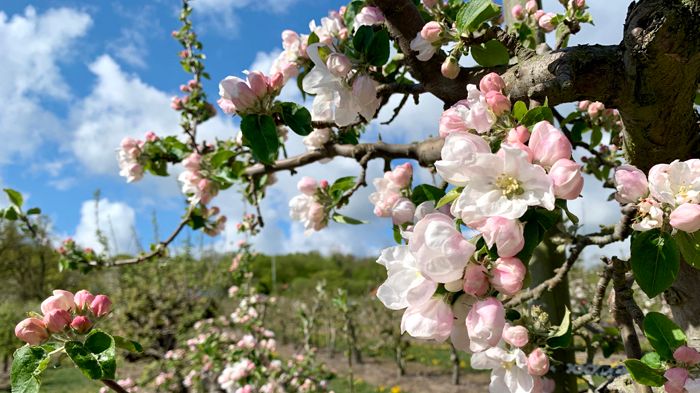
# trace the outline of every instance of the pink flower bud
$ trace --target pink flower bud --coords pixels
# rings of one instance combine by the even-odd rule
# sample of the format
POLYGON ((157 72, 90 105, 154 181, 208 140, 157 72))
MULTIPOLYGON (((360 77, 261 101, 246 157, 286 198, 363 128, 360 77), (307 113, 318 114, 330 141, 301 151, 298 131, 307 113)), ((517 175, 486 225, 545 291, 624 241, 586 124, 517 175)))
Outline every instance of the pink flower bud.
POLYGON ((506 324, 503 333, 503 340, 507 343, 513 346, 520 348, 526 345, 529 341, 528 330, 523 326, 519 325, 513 326, 506 324))
POLYGON ((593 119, 597 118, 605 109, 605 107, 603 103, 599 102, 593 102, 587 107, 587 111, 590 117, 593 119))
POLYGON ((217 100, 218 107, 219 106, 223 112, 227 114, 232 115, 236 113, 236 107, 231 100, 222 98, 221 98, 217 100))
POLYGON ((516 255, 523 249, 525 242, 523 233, 524 229, 524 225, 518 220, 512 220, 497 216, 493 216, 475 223, 470 223, 470 226, 482 233, 484 240, 489 248, 496 245, 499 257, 512 257, 516 255))
POLYGON ((528 13, 531 14, 535 13, 538 9, 538 4, 536 0, 528 0, 526 3, 525 8, 528 13))
POLYGON ((54 309, 45 314, 43 321, 45 325, 49 332, 54 333, 60 332, 64 330, 71 322, 71 314, 67 311, 59 309, 54 309))
POLYGON ((248 83, 253 94, 258 98, 262 98, 266 96, 268 92, 268 81, 266 76, 262 72, 258 71, 249 72, 247 77, 248 83))
POLYGON ((528 141, 530 137, 530 133, 528 129, 524 125, 520 125, 510 130, 506 138, 506 142, 514 143, 519 142, 524 144, 528 141))
POLYGON ((541 17, 545 15, 545 12, 542 10, 536 10, 533 16, 533 19, 534 17, 535 21, 540 21, 538 20, 542 18, 541 17))
POLYGON ((470 350, 473 352, 480 352, 492 347, 496 346, 501 339, 505 323, 505 311, 501 302, 493 297, 489 297, 474 304, 470 310, 465 321, 470 342, 470 350))
POLYGON ((41 310, 44 315, 55 309, 59 309, 67 311, 75 310, 76 306, 74 301, 74 297, 72 293, 67 291, 61 290, 54 290, 53 295, 44 300, 41 304, 41 310))
POLYGON ((450 79, 454 79, 458 76, 460 71, 460 67, 457 61, 454 57, 450 56, 445 59, 441 66, 441 72, 444 77, 450 79))
POLYGON ((190 89, 194 89, 198 87, 199 87, 199 83, 195 80, 193 79, 188 81, 187 85, 190 89))
POLYGON ((692 233, 700 230, 700 205, 691 203, 683 203, 671 212, 670 217, 670 222, 671 226, 677 229, 688 233, 692 233))
POLYGON ((393 224, 397 225, 401 225, 405 223, 409 223, 413 221, 415 210, 416 208, 412 201, 406 198, 401 198, 394 204, 391 210, 392 220, 393 224))
POLYGON ((269 77, 269 90, 273 91, 277 91, 281 90, 284 85, 285 81, 284 74, 281 72, 276 72, 269 77))
POLYGON ((554 24, 552 19, 557 15, 553 13, 547 13, 543 15, 538 19, 538 23, 541 28, 547 32, 549 32, 553 31, 556 27, 556 25, 554 24))
POLYGON ((570 159, 572 152, 572 145, 563 132, 553 126, 547 121, 541 121, 533 126, 533 130, 530 137, 529 146, 533 153, 535 162, 549 168, 558 160, 563 158, 570 159))
POLYGON ((694 365, 700 362, 700 352, 693 348, 692 348, 685 345, 678 348, 674 351, 673 356, 676 361, 684 363, 688 365, 694 365))
POLYGON ((491 283, 494 288, 500 292, 506 295, 512 296, 522 289, 523 282, 526 273, 526 269, 522 262, 517 257, 502 257, 497 259, 493 268, 491 271, 491 283))
POLYGON ((182 92, 189 92, 190 90, 189 86, 182 84, 179 86, 179 90, 182 92))
POLYGON ((664 377, 668 380, 664 385, 665 393, 684 393, 685 391, 684 386, 688 378, 689 374, 688 370, 684 368, 670 368, 664 373, 664 377))
POLYGON ((585 0, 575 0, 574 3, 577 9, 583 9, 584 8, 586 4, 585 0))
POLYGON ((398 166, 391 171, 385 173, 385 177, 399 188, 405 188, 410 186, 413 173, 412 165, 408 162, 398 166))
POLYGON ((554 186, 554 193, 557 198, 568 200, 576 199, 581 193, 584 184, 584 180, 580 169, 580 165, 571 160, 563 158, 557 161, 551 168, 548 175, 552 179, 554 186))
POLYGON ((511 13, 512 17, 516 20, 520 20, 524 19, 524 10, 522 5, 518 4, 515 4, 511 9, 511 13))
POLYGON ((182 162, 182 164, 188 171, 195 172, 199 171, 201 163, 202 157, 201 155, 195 152, 193 152, 185 158, 182 162))
POLYGON ((76 304, 77 310, 75 311, 80 311, 88 309, 93 300, 94 300, 95 296, 86 290, 79 290, 74 296, 74 300, 76 304))
POLYGON ((313 195, 318 187, 316 180, 310 177, 306 176, 299 180, 297 187, 300 192, 307 195, 313 195))
POLYGON ((646 175, 639 169, 631 165, 622 165, 615 170, 614 179, 617 192, 615 196, 617 201, 624 204, 629 203, 635 203, 640 199, 648 195, 649 191, 649 187, 646 175))
POLYGON ((579 101, 578 106, 577 104, 577 109, 582 112, 587 110, 587 109, 591 103, 591 102, 587 100, 582 100, 584 101, 579 101))
POLYGON ((176 96, 175 96, 171 98, 171 100, 170 107, 174 110, 178 111, 183 109, 182 99, 176 96))
POLYGON ((309 208, 308 217, 309 221, 313 224, 313 229, 317 231, 321 229, 326 226, 325 222, 326 214, 325 207, 317 202, 313 202, 309 208))
POLYGON ((510 100, 499 91, 490 91, 486 93, 486 101, 489 106, 494 113, 499 116, 511 111, 511 105, 510 100))
POLYGON ((171 36, 173 37, 177 37, 179 34, 179 32, 175 30, 171 31, 171 36))
POLYGON ((105 316, 110 312, 112 304, 111 300, 107 296, 103 295, 97 295, 94 299, 90 305, 90 309, 95 316, 99 318, 105 316))
POLYGON ((327 189, 329 186, 329 182, 326 180, 321 180, 320 183, 320 187, 324 189, 327 189))
POLYGON ((442 32, 442 26, 438 22, 434 21, 430 21, 424 25, 420 33, 423 39, 424 39, 430 43, 436 42, 440 39, 440 35, 442 32))
POLYGON ((501 76, 494 72, 493 72, 486 75, 480 80, 479 85, 479 90, 484 94, 489 93, 487 92, 494 91, 501 92, 505 87, 505 83, 501 77, 501 76))
POLYGON ((326 65, 330 72, 335 76, 342 78, 346 77, 352 69, 352 64, 346 55, 338 53, 331 53, 328 57, 326 61, 326 65))
POLYGON ((464 288, 465 293, 475 296, 483 296, 488 291, 489 285, 488 278, 486 274, 487 272, 483 265, 473 263, 469 263, 466 268, 464 275, 463 290, 464 288))
POLYGON ((361 10, 355 17, 355 24, 356 28, 363 25, 370 25, 368 26, 379 24, 384 22, 385 18, 382 12, 379 8, 371 6, 364 6, 361 10))
POLYGON ((71 328, 80 334, 88 332, 91 328, 93 324, 86 316, 77 315, 70 324, 71 328))
POLYGON ((542 376, 546 374, 549 370, 549 360, 547 356, 541 348, 537 348, 531 352, 528 357, 528 371, 531 375, 536 376, 542 376))
POLYGON ((15 330, 15 334, 17 338, 33 346, 41 344, 48 339, 49 333, 44 322, 37 318, 31 317, 33 318, 26 318, 16 325, 15 330))

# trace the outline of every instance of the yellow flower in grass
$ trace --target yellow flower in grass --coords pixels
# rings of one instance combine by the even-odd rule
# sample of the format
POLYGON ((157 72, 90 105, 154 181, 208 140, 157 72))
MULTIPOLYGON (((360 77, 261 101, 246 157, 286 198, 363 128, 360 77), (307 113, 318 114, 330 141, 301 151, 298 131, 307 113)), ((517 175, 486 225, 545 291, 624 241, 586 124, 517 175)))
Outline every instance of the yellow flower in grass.
POLYGON ((438 359, 432 359, 432 361, 431 361, 434 366, 438 365, 439 363, 438 359))
POLYGON ((392 386, 390 393, 401 393, 401 389, 400 386, 396 385, 394 386, 392 386))

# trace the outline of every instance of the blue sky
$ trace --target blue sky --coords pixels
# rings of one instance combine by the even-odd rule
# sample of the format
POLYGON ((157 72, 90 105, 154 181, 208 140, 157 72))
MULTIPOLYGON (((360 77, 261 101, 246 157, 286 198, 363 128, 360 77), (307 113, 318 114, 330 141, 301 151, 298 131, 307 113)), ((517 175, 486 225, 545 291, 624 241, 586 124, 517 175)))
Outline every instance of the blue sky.
MULTIPOLYGON (((4 98, 0 113, 0 183, 28 194, 30 206, 40 206, 51 219, 56 238, 70 236, 87 245, 95 246, 93 191, 101 189, 103 199, 100 210, 100 226, 110 237, 113 250, 131 252, 138 250, 133 234, 138 233, 144 248, 152 238, 151 212, 157 212, 161 235, 166 235, 177 222, 185 204, 174 177, 145 180, 129 186, 118 175, 115 149, 123 136, 141 137, 149 129, 161 134, 177 133, 177 114, 168 108, 169 97, 177 94, 178 85, 188 80, 177 62, 178 45, 169 35, 178 26, 179 0, 130 1, 5 1, 0 6, 0 45, 6 53, 0 56, 0 93, 4 98)), ((217 97, 217 82, 227 75, 240 75, 242 70, 258 68, 267 71, 275 52, 281 48, 280 32, 288 28, 307 34, 309 20, 321 18, 344 3, 339 1, 293 0, 194 0, 195 27, 204 43, 207 69, 213 79, 203 84, 213 102, 217 97)), ((295 193, 296 179, 284 174, 262 207, 268 225, 258 240, 262 251, 280 253, 315 249, 370 254, 391 244, 390 223, 371 217, 371 208, 365 201, 371 189, 364 189, 347 209, 347 214, 372 221, 362 228, 333 224, 329 229, 306 238, 298 224, 289 224, 286 203, 295 193)), ((411 106, 390 126, 381 130, 386 141, 409 141, 435 134, 442 104, 424 96, 419 107, 411 106)), ((627 2, 589 1, 599 29, 589 27, 573 42, 619 43, 627 2)), ((244 208, 235 192, 225 192, 214 201, 231 219, 224 237, 205 240, 209 246, 221 250, 230 249, 236 240, 233 227, 244 208)), ((303 169, 300 173, 330 180, 358 172, 357 164, 347 159, 303 169)), ((234 136, 237 131, 236 121, 221 114, 203 128, 206 138, 234 136)), ((282 94, 290 100, 301 100, 292 81, 282 94)), ((299 139, 291 136, 290 151, 297 152, 304 150, 299 139)), ((370 176, 380 176, 381 163, 370 165, 370 176)), ((394 106, 389 105, 380 115, 381 120, 389 117, 394 106)), ((431 181, 429 173, 418 171, 418 180, 431 181)), ((554 0, 545 2, 545 9, 559 7, 554 0)), ((372 127, 366 138, 376 137, 376 127, 372 127)))

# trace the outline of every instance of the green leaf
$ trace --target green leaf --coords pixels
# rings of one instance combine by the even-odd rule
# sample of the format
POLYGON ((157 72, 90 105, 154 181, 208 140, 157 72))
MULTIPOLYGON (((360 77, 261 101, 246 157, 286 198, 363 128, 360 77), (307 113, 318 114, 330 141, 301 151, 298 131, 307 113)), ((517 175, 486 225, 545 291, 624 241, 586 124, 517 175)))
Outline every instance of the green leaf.
POLYGON ((444 196, 445 196, 445 192, 441 189, 431 185, 427 184, 421 184, 414 188, 412 192, 411 198, 413 203, 417 206, 422 203, 426 201, 431 200, 437 202, 444 196))
POLYGON ((41 347, 25 345, 14 352, 10 379, 12 393, 38 393, 41 384, 39 376, 48 365, 50 359, 45 349, 41 347))
POLYGON ((500 14, 500 8, 490 0, 470 0, 461 7, 457 15, 456 24, 457 28, 463 33, 467 33, 477 31, 481 24, 500 14))
POLYGON ((22 194, 15 190, 9 188, 5 188, 4 190, 12 204, 18 207, 22 207, 23 203, 23 198, 22 194))
POLYGON ((461 193, 463 189, 462 187, 457 187, 459 188, 454 188, 449 191, 441 198, 437 201, 435 208, 437 209, 453 201, 458 198, 461 193))
POLYGON ((11 206, 5 209, 4 208, 3 214, 4 218, 13 221, 17 220, 19 217, 18 215, 16 206, 11 206))
POLYGON ((91 379, 114 379, 116 371, 116 347, 114 338, 108 334, 96 329, 95 328, 87 337, 84 343, 77 341, 69 341, 65 343, 66 352, 71 359, 75 364, 83 373, 87 377, 91 379))
POLYGON ((344 192, 350 190, 355 185, 356 181, 356 176, 346 176, 348 177, 343 177, 336 180, 329 188, 329 193, 334 200, 338 200, 342 196, 344 192))
POLYGON ((272 117, 268 115, 249 114, 244 116, 241 121, 241 130, 245 139, 250 147, 255 158, 259 161, 266 164, 272 164, 277 157, 279 146, 279 139, 276 126, 272 117))
POLYGON ((573 340, 571 319, 571 314, 568 308, 566 308, 564 316, 560 325, 556 331, 547 339, 547 345, 551 348, 563 348, 568 347, 572 344, 573 340))
POLYGON ((539 106, 531 109, 525 114, 521 120, 522 124, 529 128, 533 125, 541 121, 546 120, 552 123, 553 121, 553 114, 550 108, 546 106, 539 106))
POLYGON ((671 286, 675 279, 680 267, 680 255, 678 247, 670 235, 657 229, 654 229, 636 234, 632 237, 631 248, 631 266, 634 277, 642 290, 651 298, 655 297, 671 286))
POLYGON ((660 355, 656 352, 648 352, 639 360, 651 368, 654 369, 661 369, 662 365, 660 355))
POLYGON ((210 160, 211 165, 215 168, 218 168, 222 166, 228 164, 229 159, 237 155, 233 151, 221 149, 214 154, 210 160))
POLYGON ((389 34, 386 29, 382 29, 379 31, 374 33, 369 44, 369 47, 366 53, 367 62, 372 65, 378 66, 382 66, 388 61, 390 53, 390 43, 389 34))
POLYGON ((667 381, 660 371, 653 369, 641 361, 636 359, 626 359, 624 363, 633 380, 643 385, 650 386, 660 387, 667 381))
POLYGON ((645 335, 654 349, 657 351, 661 358, 668 360, 673 359, 673 352, 679 347, 686 344, 686 337, 682 329, 667 317, 661 313, 655 312, 650 312, 645 316, 643 325, 645 335))
POLYGON ((590 142, 590 146, 593 147, 597 146, 601 143, 603 136, 603 134, 600 126, 594 126, 592 129, 590 142))
POLYGON ((480 45, 471 46, 471 52, 474 59, 479 65, 486 67, 490 67, 507 64, 510 58, 510 54, 505 46, 497 40, 494 39, 480 45))
POLYGON ((678 246, 683 257, 687 263, 696 268, 700 269, 700 231, 692 233, 689 233, 681 231, 677 231, 674 238, 678 246))
POLYGON ((358 52, 363 53, 367 53, 374 35, 374 31, 371 26, 363 25, 357 29, 353 37, 353 46, 358 52))
POLYGON ((311 122, 311 116, 307 108, 292 102, 284 102, 280 104, 282 109, 281 115, 283 122, 299 135, 304 136, 310 134, 313 130, 311 122))
POLYGON ((364 224, 368 223, 366 221, 362 221, 354 218, 343 215, 339 213, 334 213, 332 217, 333 220, 339 223, 346 224, 355 225, 364 224))
POLYGON ((37 207, 33 207, 28 210, 26 214, 29 215, 37 215, 41 214, 41 209, 37 207))
POLYGON ((343 18, 346 26, 349 31, 353 30, 355 16, 360 12, 364 5, 364 1, 360 0, 353 0, 348 4, 344 14, 343 13, 343 18))
POLYGON ((513 114, 518 121, 522 121, 521 120, 527 112, 527 108, 526 104, 522 101, 518 101, 514 104, 513 109, 513 114))
POLYGON ((320 40, 318 36, 315 32, 311 32, 309 36, 307 41, 307 45, 311 45, 315 43, 318 43, 320 40))
POLYGON ((122 349, 135 353, 139 353, 143 352, 143 348, 138 342, 131 340, 125 338, 120 336, 113 336, 115 343, 116 347, 122 349))
POLYGON ((579 219, 576 215, 569 211, 566 200, 558 199, 555 201, 555 205, 563 210, 567 217, 574 225, 578 225, 579 221, 579 219))

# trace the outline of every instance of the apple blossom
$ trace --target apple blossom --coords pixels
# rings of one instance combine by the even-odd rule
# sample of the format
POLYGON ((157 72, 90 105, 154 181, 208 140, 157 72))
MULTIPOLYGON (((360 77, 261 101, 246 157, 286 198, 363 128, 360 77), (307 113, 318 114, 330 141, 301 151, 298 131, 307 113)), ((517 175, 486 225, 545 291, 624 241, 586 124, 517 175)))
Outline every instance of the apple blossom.
POLYGON ((694 379, 689 377, 686 381, 686 382, 684 386, 685 392, 683 393, 700 393, 700 378, 696 379, 694 379))
POLYGON ((670 393, 685 393, 684 386, 689 376, 688 370, 684 368, 675 367, 667 370, 664 375, 667 381, 664 385, 665 392, 670 393))
POLYGON ((499 216, 509 219, 515 219, 521 217, 526 211, 529 206, 540 206, 553 211, 555 200, 552 181, 546 174, 543 168, 529 163, 527 154, 519 149, 508 146, 502 146, 500 155, 494 154, 478 154, 472 165, 465 169, 465 174, 469 179, 460 195, 453 203, 451 209, 452 214, 467 223, 494 216, 499 216))
POLYGON ((615 195, 616 200, 622 203, 636 203, 640 199, 648 195, 649 191, 649 187, 646 176, 641 170, 631 165, 622 165, 615 169, 614 179, 617 192, 615 195))
POLYGON ((450 336, 453 324, 454 317, 450 306, 440 298, 434 297, 418 305, 409 305, 402 317, 401 324, 401 333, 406 332, 414 338, 433 340, 440 342, 444 341, 450 336))
POLYGON ((601 113, 602 114, 605 109, 605 107, 603 103, 599 102, 595 101, 597 102, 591 102, 587 107, 587 112, 590 117, 594 119, 598 117, 601 113))
POLYGON ((684 345, 677 348, 674 352, 673 357, 676 361, 684 363, 688 365, 694 365, 700 362, 700 353, 694 348, 684 345))
POLYGON ((482 94, 486 94, 491 91, 502 92, 505 87, 505 83, 501 76, 495 72, 491 72, 483 77, 482 78, 479 83, 479 89, 482 94))
POLYGON ((414 216, 415 210, 415 206, 412 201, 407 198, 400 198, 393 206, 391 212, 392 220, 393 224, 397 225, 401 225, 405 223, 412 222, 414 216))
POLYGON ((117 155, 118 162, 120 170, 119 175, 127 178, 127 183, 137 181, 143 178, 144 170, 142 163, 141 165, 142 142, 126 136, 121 142, 121 145, 117 155))
POLYGON ((563 158, 570 159, 572 152, 572 145, 564 133, 545 120, 534 125, 530 136, 528 145, 532 151, 534 156, 534 161, 539 164, 546 167, 551 167, 558 160, 563 158))
POLYGON ((541 348, 536 348, 529 354, 527 359, 527 363, 528 370, 531 375, 538 376, 542 376, 546 374, 549 370, 549 360, 547 356, 541 348))
POLYGON ((297 189, 303 194, 312 196, 316 191, 318 187, 316 180, 310 177, 306 176, 301 178, 297 184, 297 189))
POLYGON ((572 200, 578 198, 583 188, 584 180, 581 171, 581 166, 570 159, 562 158, 553 164, 548 174, 552 180, 554 187, 554 193, 557 198, 568 200, 572 200))
POLYGON ((320 25, 316 25, 316 23, 313 19, 309 24, 309 28, 311 32, 315 33, 321 43, 328 45, 332 44, 334 38, 340 38, 347 37, 348 32, 342 17, 337 11, 330 11, 327 17, 322 17, 320 25))
POLYGON ((491 283, 494 288, 505 295, 512 296, 522 289, 523 281, 526 275, 527 269, 519 259, 515 257, 503 257, 496 260, 494 266, 491 270, 491 283))
POLYGON ((545 11, 539 9, 535 11, 533 15, 533 19, 538 22, 541 18, 541 17, 545 15, 545 11))
POLYGON ((545 14, 538 18, 538 24, 541 28, 547 32, 551 32, 552 31, 556 28, 556 24, 553 22, 553 18, 557 15, 553 13, 545 13, 545 14))
POLYGON ((525 8, 528 13, 531 14, 535 13, 539 8, 538 5, 537 0, 528 0, 526 3, 525 8))
POLYGON ((514 143, 517 142, 524 144, 530 139, 530 133, 526 126, 518 125, 517 127, 510 129, 507 135, 506 140, 508 142, 514 143))
POLYGON ((449 133, 464 131, 475 130, 479 133, 484 133, 490 130, 496 120, 496 116, 490 110, 485 96, 475 86, 471 84, 467 86, 468 96, 467 100, 460 100, 442 114, 439 126, 439 133, 441 137, 446 137, 449 133))
POLYGON ((72 329, 81 334, 88 332, 93 326, 92 322, 85 316, 77 315, 79 316, 74 317, 70 325, 72 329))
POLYGON ((442 32, 442 26, 438 22, 434 21, 430 21, 424 25, 420 33, 422 38, 432 44, 440 39, 440 35, 442 32))
POLYGON ((486 101, 490 109, 498 116, 502 115, 510 111, 511 107, 510 100, 506 97, 499 91, 492 90, 485 94, 486 101))
POLYGON ((327 128, 321 128, 319 129, 314 129, 313 131, 303 138, 303 143, 309 151, 315 150, 323 148, 324 145, 331 140, 332 133, 331 129, 327 128))
POLYGON ((49 332, 54 333, 60 332, 64 330, 71 322, 71 316, 70 312, 65 310, 59 309, 54 309, 45 314, 43 320, 44 323, 49 332))
POLYGON ((692 233, 700 230, 700 205, 691 203, 684 203, 674 209, 670 215, 670 225, 675 228, 685 232, 692 233))
POLYGON ((294 220, 302 222, 306 230, 305 232, 307 235, 314 231, 318 231, 324 228, 327 224, 327 213, 324 206, 317 202, 312 195, 301 194, 294 197, 289 201, 290 217, 294 220))
POLYGON ((76 311, 82 311, 88 309, 94 298, 96 297, 86 290, 81 290, 76 292, 74 296, 74 301, 76 305, 76 311))
POLYGON ((474 352, 480 352, 497 345, 501 338, 505 323, 505 311, 501 302, 492 296, 483 300, 478 301, 473 305, 466 318, 466 325, 470 341, 470 350, 474 352))
POLYGON ((39 345, 48 339, 49 335, 46 325, 43 320, 33 317, 27 318, 18 323, 15 328, 15 334, 17 338, 31 345, 39 345))
POLYGON ((485 295, 489 288, 489 283, 486 269, 483 265, 476 263, 468 263, 468 264, 465 270, 463 282, 463 289, 465 293, 479 297, 485 295))
POLYGON ((577 104, 577 108, 578 110, 583 112, 586 111, 588 107, 591 103, 591 101, 587 100, 582 100, 577 104))
POLYGON ((524 13, 523 6, 519 4, 515 4, 511 9, 511 13, 512 17, 516 20, 520 20, 524 19, 524 13))
POLYGON ((489 387, 489 393, 530 393, 534 386, 534 379, 528 372, 527 358, 524 352, 518 348, 508 351, 500 347, 489 348, 482 352, 474 353, 471 357, 471 366, 475 369, 492 369, 489 387))
POLYGON ((436 51, 436 47, 432 43, 428 41, 422 36, 421 32, 417 32, 416 36, 410 43, 410 49, 418 53, 416 56, 417 59, 421 61, 428 61, 434 55, 436 51))
POLYGON ((346 77, 352 69, 352 65, 350 61, 347 56, 337 53, 331 53, 326 60, 326 65, 329 70, 334 76, 342 78, 346 77))
POLYGON ((441 66, 441 73, 445 78, 452 79, 456 79, 460 71, 460 67, 457 61, 454 57, 448 56, 444 61, 441 66))
POLYGON ((355 17, 353 27, 354 30, 356 30, 361 26, 365 25, 370 26, 384 23, 385 19, 383 13, 379 8, 371 6, 364 6, 361 10, 355 17))
POLYGON ((358 112, 367 122, 373 119, 382 101, 377 96, 377 90, 379 83, 375 81, 367 75, 360 75, 354 80, 352 88, 352 94, 358 105, 358 112))
POLYGON ((645 231, 656 228, 662 227, 664 220, 664 212, 659 202, 651 198, 644 198, 638 205, 638 219, 630 226, 637 231, 645 231))
POLYGON ((428 279, 420 272, 417 260, 410 251, 408 246, 395 246, 383 250, 377 262, 386 267, 388 276, 385 282, 381 284, 377 291, 377 296, 382 303, 389 309, 397 310, 405 308, 411 305, 418 305, 428 300, 434 294, 438 284, 428 279))
POLYGON ((466 240, 455 227, 453 219, 441 213, 432 213, 427 215, 415 224, 409 244, 410 251, 414 253, 421 271, 425 276, 436 282, 443 283, 461 278, 465 267, 475 250, 475 246, 466 240))
POLYGON ((470 223, 470 226, 481 232, 485 242, 489 248, 496 245, 499 257, 511 257, 516 255, 523 249, 525 242, 523 233, 524 229, 523 223, 518 220, 512 220, 497 216, 493 216, 474 223, 470 223))
POLYGON ((686 161, 675 160, 670 164, 657 164, 650 169, 648 178, 650 193, 657 201, 675 206, 685 203, 700 203, 700 160, 694 159, 686 161))
POLYGON ((464 281, 463 279, 459 279, 444 284, 445 289, 449 292, 458 292, 462 291, 464 286, 463 285, 464 281))
POLYGON ((411 163, 407 162, 396 167, 393 170, 385 172, 384 177, 388 180, 392 182, 399 188, 405 188, 410 186, 413 173, 413 168, 411 163))
POLYGON ((523 326, 519 325, 511 326, 510 324, 506 324, 503 331, 503 340, 507 343, 513 346, 520 348, 526 345, 529 341, 528 330, 523 326))
POLYGON ((401 188, 397 184, 390 180, 386 176, 382 178, 376 178, 372 181, 377 191, 369 195, 370 202, 375 206, 374 210, 374 214, 379 217, 387 217, 391 216, 392 207, 401 197, 401 188))
POLYGON ((487 141, 481 137, 467 132, 457 132, 446 135, 445 142, 441 150, 441 160, 435 161, 435 167, 439 175, 446 181, 451 184, 462 186, 466 185, 468 180, 468 167, 476 158, 477 153, 490 153, 491 150, 487 141))
POLYGON ((453 326, 450 335, 451 343, 459 350, 468 352, 470 351, 469 338, 466 325, 466 318, 469 311, 476 300, 476 298, 467 294, 460 294, 454 302, 452 306, 452 310, 454 317, 453 326))
POLYGON ((97 295, 93 300, 90 305, 90 309, 95 316, 99 318, 104 316, 108 314, 111 309, 112 303, 108 296, 104 295, 97 295))
POLYGON ((44 300, 41 304, 41 310, 43 314, 46 314, 53 310, 58 309, 69 311, 76 310, 76 305, 74 301, 74 295, 70 292, 63 290, 54 290, 53 295, 44 300))

